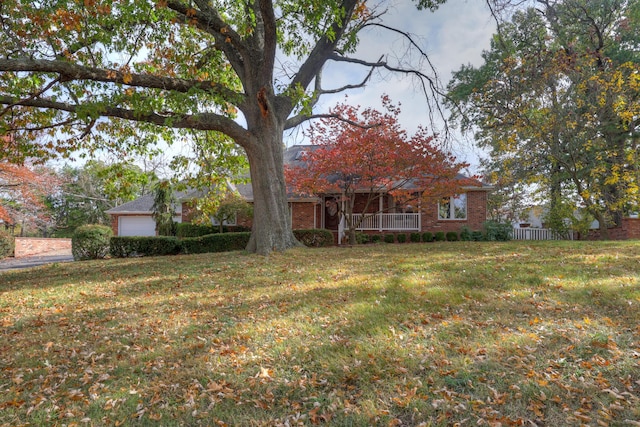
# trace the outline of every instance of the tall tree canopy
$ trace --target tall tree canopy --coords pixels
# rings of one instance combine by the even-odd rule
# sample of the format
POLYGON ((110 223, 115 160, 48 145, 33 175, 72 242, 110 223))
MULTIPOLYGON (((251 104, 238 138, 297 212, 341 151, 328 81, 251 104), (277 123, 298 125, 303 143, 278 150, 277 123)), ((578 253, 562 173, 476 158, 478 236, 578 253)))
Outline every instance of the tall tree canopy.
MULTIPOLYGON (((252 238, 248 249, 264 254, 296 245, 287 208, 283 168, 282 132, 311 116, 311 107, 320 95, 364 84, 360 82, 343 88, 323 89, 320 72, 327 61, 343 61, 420 77, 427 92, 431 83, 424 71, 386 62, 384 57, 373 63, 350 57, 358 44, 358 34, 367 27, 376 26, 397 35, 403 32, 383 25, 382 14, 364 0, 158 0, 83 0, 3 0, 0 6, 0 43, 3 47, 0 70, 0 131, 17 134, 3 154, 18 159, 28 156, 43 157, 79 148, 92 149, 107 145, 124 152, 154 141, 155 136, 170 140, 180 134, 219 132, 233 139, 247 153, 254 192, 254 217, 252 238), (288 56, 286 61, 277 61, 277 53, 288 56)), ((434 9, 446 0, 414 0, 418 7, 434 9)), ((404 34, 415 49, 424 54, 408 35, 404 34)))
POLYGON ((625 211, 636 210, 640 201, 640 163, 638 131, 640 120, 640 3, 636 0, 567 0, 555 2, 536 0, 537 7, 518 11, 494 39, 490 51, 484 53, 485 63, 479 67, 465 66, 456 73, 449 87, 451 98, 461 105, 463 126, 475 130, 479 144, 490 151, 489 170, 522 183, 531 184, 544 191, 552 211, 568 199, 578 200, 599 220, 604 236, 608 226, 618 225, 625 211))
POLYGON ((371 208, 378 208, 378 199, 389 194, 395 198, 398 205, 419 204, 423 198, 449 196, 466 183, 456 179, 457 172, 467 165, 456 161, 451 154, 441 150, 436 139, 421 127, 413 136, 409 136, 401 127, 398 120, 400 109, 385 96, 383 100, 384 112, 373 109, 340 104, 332 110, 335 116, 349 120, 324 119, 311 128, 311 141, 316 145, 299 159, 299 164, 287 168, 285 172, 289 186, 298 193, 311 195, 324 194, 338 194, 344 203, 345 209, 337 208, 340 215, 345 220, 350 242, 355 242, 355 231, 366 217, 353 214, 371 212, 371 208), (360 212, 353 212, 357 193, 367 197, 360 212))

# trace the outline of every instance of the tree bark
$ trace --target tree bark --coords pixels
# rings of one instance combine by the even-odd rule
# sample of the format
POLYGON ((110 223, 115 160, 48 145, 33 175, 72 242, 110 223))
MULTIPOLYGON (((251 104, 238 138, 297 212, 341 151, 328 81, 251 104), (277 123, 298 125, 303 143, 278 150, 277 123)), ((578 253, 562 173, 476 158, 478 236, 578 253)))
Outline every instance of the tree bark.
POLYGON ((255 132, 257 142, 245 148, 249 162, 253 195, 254 211, 251 237, 246 250, 267 256, 271 251, 283 251, 290 248, 301 245, 294 236, 292 231, 291 216, 288 206, 285 183, 284 179, 282 130, 264 129, 260 132, 255 132))

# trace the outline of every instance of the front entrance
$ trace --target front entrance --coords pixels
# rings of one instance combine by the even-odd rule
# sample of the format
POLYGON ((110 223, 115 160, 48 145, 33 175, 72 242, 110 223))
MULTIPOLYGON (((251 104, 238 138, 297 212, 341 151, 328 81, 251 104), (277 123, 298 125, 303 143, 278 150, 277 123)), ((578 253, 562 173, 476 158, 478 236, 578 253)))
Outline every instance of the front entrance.
POLYGON ((339 224, 340 222, 339 203, 338 199, 334 197, 324 197, 324 228, 330 230, 334 231, 338 231, 339 224))

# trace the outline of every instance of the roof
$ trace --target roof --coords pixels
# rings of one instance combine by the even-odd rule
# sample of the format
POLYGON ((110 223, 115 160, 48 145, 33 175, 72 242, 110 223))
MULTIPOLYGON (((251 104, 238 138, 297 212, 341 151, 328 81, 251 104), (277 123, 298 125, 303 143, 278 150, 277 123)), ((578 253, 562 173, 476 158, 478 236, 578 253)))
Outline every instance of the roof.
MULTIPOLYGON (((153 212, 154 194, 146 194, 134 200, 115 207, 105 212, 108 214, 147 214, 153 212)), ((178 191, 174 192, 174 198, 179 202, 196 198, 204 194, 200 191, 192 189, 189 189, 184 191, 178 191)))
MULTIPOLYGON (((113 208, 107 211, 108 214, 148 214, 152 212, 153 208, 153 194, 147 194, 134 200, 113 208)), ((305 144, 307 145, 296 145, 289 147, 284 151, 283 156, 284 164, 293 167, 304 167, 305 163, 301 160, 304 153, 316 150, 321 146, 315 145, 305 144)), ((253 202, 254 198, 253 189, 251 183, 246 183, 242 184, 230 184, 231 188, 237 190, 240 195, 248 202, 253 202)), ((493 187, 461 174, 457 174, 456 179, 463 180, 470 180, 478 184, 462 187, 469 191, 487 191, 492 189, 493 187)), ((201 190, 187 189, 188 190, 175 192, 174 197, 179 201, 185 201, 200 197, 205 193, 201 190)), ((315 197, 302 196, 288 191, 287 196, 290 201, 296 201, 300 202, 309 200, 314 201, 319 199, 315 197)), ((413 183, 407 183, 407 185, 413 185, 413 183)))

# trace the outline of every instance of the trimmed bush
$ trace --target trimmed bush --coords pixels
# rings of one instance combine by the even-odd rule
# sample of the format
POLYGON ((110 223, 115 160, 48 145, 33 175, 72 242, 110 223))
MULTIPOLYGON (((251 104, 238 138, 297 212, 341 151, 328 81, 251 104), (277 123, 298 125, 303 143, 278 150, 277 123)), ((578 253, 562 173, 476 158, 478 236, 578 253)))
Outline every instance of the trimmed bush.
POLYGON ((410 241, 414 243, 420 242, 421 240, 421 234, 417 232, 415 232, 410 234, 410 241))
POLYGON ((188 223, 178 223, 176 230, 176 237, 180 238, 197 237, 217 233, 219 227, 211 225, 204 225, 188 223))
POLYGON ((367 244, 369 241, 369 235, 365 233, 361 232, 356 232, 356 243, 359 244, 367 244))
POLYGON ((382 241, 382 235, 378 234, 374 234, 370 236, 370 241, 373 243, 378 243, 382 241))
POLYGON ((245 249, 249 241, 251 233, 249 232, 240 232, 236 233, 221 233, 191 238, 186 238, 181 241, 183 252, 189 254, 232 251, 245 249))
POLYGON ((439 232, 436 232, 434 237, 435 241, 445 241, 446 239, 446 237, 445 232, 441 231, 437 231, 439 232))
POLYGON ((397 235, 397 242, 400 243, 405 243, 407 240, 407 235, 403 233, 401 233, 397 235))
POLYGON ((461 241, 471 241, 472 239, 472 232, 468 227, 464 226, 461 230, 459 236, 461 241))
POLYGON ((454 231, 450 231, 446 233, 445 238, 446 236, 446 241, 458 241, 459 239, 458 233, 454 231))
POLYGON ((15 237, 9 233, 3 230, 0 230, 0 259, 10 256, 14 255, 15 243, 15 237))
POLYGON ((472 231, 471 235, 471 239, 474 241, 481 241, 486 240, 482 231, 476 230, 477 231, 472 231))
POLYGON ((85 225, 76 228, 72 238, 72 252, 74 260, 79 260, 102 259, 109 253, 110 239, 113 233, 110 227, 102 225, 85 225))
POLYGON ((384 237, 384 242, 387 243, 394 243, 395 241, 395 236, 392 234, 385 234, 384 237))
POLYGON ((293 233, 297 240, 298 240, 306 246, 309 247, 323 247, 332 246, 334 243, 334 237, 332 233, 328 230, 320 229, 305 229, 301 230, 293 230, 293 233))
POLYGON ((434 237, 433 233, 429 232, 424 232, 422 235, 422 241, 425 242, 433 242, 434 238, 434 237))
POLYGON ((511 240, 512 229, 512 225, 506 223, 502 223, 495 221, 487 221, 483 224, 485 235, 486 240, 491 241, 506 241, 511 240))
POLYGON ((182 250, 181 242, 176 237, 168 236, 119 236, 110 238, 110 246, 109 250, 111 255, 115 257, 122 258, 138 256, 155 256, 174 255, 179 254, 182 250))

